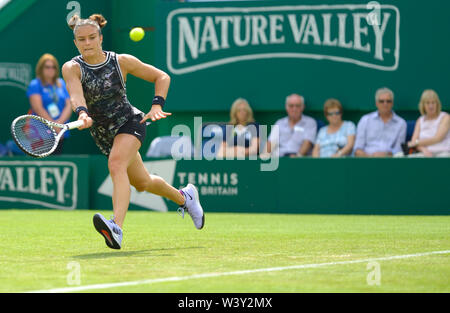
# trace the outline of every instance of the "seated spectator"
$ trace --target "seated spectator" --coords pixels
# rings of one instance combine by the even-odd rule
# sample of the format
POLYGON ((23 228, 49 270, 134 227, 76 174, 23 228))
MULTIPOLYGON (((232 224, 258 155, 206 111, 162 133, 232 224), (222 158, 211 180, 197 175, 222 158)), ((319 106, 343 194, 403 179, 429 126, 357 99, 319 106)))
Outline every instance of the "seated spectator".
POLYGON ((342 119, 343 109, 341 103, 335 99, 328 99, 324 105, 324 114, 330 125, 320 128, 313 151, 313 157, 339 157, 351 154, 355 140, 356 127, 354 123, 350 121, 343 121, 342 119))
POLYGON ((258 154, 259 140, 259 125, 254 121, 253 112, 247 100, 239 98, 233 102, 230 112, 230 121, 225 130, 222 144, 217 153, 217 158, 244 157, 258 154))
POLYGON ((425 90, 422 95, 419 105, 419 109, 421 116, 417 121, 411 141, 407 143, 409 148, 416 148, 419 153, 415 154, 415 156, 423 156, 427 157, 440 156, 450 156, 450 116, 448 113, 440 111, 442 106, 438 94, 432 90, 425 90))
MULTIPOLYGON (((31 81, 28 88, 27 93, 30 103, 31 108, 30 113, 33 114, 38 115, 50 121, 63 124, 67 122, 70 119, 72 112, 69 95, 66 89, 65 83, 63 79, 59 78, 59 66, 58 62, 54 56, 50 54, 43 54, 39 60, 36 67, 36 78, 31 81)), ((63 140, 62 140, 53 154, 60 154, 62 151, 62 144, 63 140)), ((69 135, 68 130, 64 135, 66 139, 69 135)))
POLYGON ((356 139, 354 149, 356 157, 382 157, 391 156, 403 151, 401 145, 405 142, 407 125, 404 119, 395 114, 392 109, 394 104, 394 94, 389 88, 381 88, 376 93, 376 103, 377 111, 364 115, 359 122, 356 131, 356 139))
POLYGON ((265 149, 265 153, 273 153, 278 150, 278 155, 282 157, 287 156, 295 157, 296 156, 306 156, 310 153, 315 140, 317 129, 317 122, 312 118, 303 114, 304 108, 305 110, 304 98, 297 94, 292 94, 286 98, 285 107, 288 116, 278 120, 275 124, 276 128, 271 130, 265 149))

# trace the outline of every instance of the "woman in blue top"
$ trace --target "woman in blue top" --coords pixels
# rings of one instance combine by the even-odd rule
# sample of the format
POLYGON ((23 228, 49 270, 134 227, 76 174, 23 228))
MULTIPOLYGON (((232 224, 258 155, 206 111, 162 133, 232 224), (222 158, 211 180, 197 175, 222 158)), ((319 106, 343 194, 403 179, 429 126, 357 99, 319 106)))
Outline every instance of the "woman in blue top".
POLYGON ((335 99, 328 99, 324 105, 324 113, 330 125, 321 128, 318 134, 314 148, 312 153, 313 157, 339 157, 351 154, 355 140, 356 127, 354 123, 350 121, 343 121, 342 118, 343 109, 341 103, 335 99))
MULTIPOLYGON (((59 77, 59 66, 58 62, 54 56, 50 54, 43 54, 39 60, 36 67, 36 74, 37 78, 33 79, 30 84, 27 91, 27 95, 29 99, 31 108, 30 107, 31 114, 38 115, 48 120, 63 124, 69 120, 72 112, 69 97, 64 80, 59 77)), ((58 154, 62 152, 62 140, 61 140, 54 154, 58 154)), ((70 132, 66 132, 64 136, 66 139, 70 132)))

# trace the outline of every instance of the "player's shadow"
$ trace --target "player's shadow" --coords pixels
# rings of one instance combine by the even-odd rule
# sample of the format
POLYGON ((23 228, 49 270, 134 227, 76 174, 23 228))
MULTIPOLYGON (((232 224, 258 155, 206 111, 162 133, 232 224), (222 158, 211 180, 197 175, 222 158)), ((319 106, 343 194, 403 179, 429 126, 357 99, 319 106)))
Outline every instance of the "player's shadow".
POLYGON ((120 250, 101 253, 96 253, 77 255, 71 257, 77 259, 99 259, 119 257, 128 257, 133 256, 144 257, 152 257, 173 256, 173 254, 163 253, 157 253, 159 252, 174 251, 192 249, 202 249, 205 247, 182 247, 178 248, 161 248, 140 250, 130 251, 122 251, 120 250))

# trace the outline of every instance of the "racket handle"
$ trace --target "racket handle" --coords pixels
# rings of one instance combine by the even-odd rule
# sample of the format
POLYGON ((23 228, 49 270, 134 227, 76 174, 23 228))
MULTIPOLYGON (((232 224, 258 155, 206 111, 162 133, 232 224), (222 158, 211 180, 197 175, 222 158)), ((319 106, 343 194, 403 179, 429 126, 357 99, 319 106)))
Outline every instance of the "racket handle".
POLYGON ((76 120, 78 121, 74 121, 66 124, 68 130, 73 129, 78 128, 84 125, 84 120, 76 120))

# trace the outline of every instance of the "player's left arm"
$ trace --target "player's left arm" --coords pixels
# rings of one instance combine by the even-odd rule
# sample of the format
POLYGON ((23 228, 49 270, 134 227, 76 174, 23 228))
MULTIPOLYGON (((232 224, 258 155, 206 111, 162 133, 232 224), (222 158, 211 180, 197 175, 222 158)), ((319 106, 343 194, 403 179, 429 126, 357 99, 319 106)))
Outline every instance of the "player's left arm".
MULTIPOLYGON (((118 57, 122 73, 125 80, 128 73, 139 78, 155 84, 155 97, 161 97, 165 102, 170 84, 170 76, 163 71, 151 65, 144 63, 134 56, 127 54, 120 54, 118 57)), ((153 121, 155 121, 168 116, 172 114, 162 110, 162 105, 157 104, 153 104, 151 109, 140 122, 142 123, 149 118, 153 121)))

